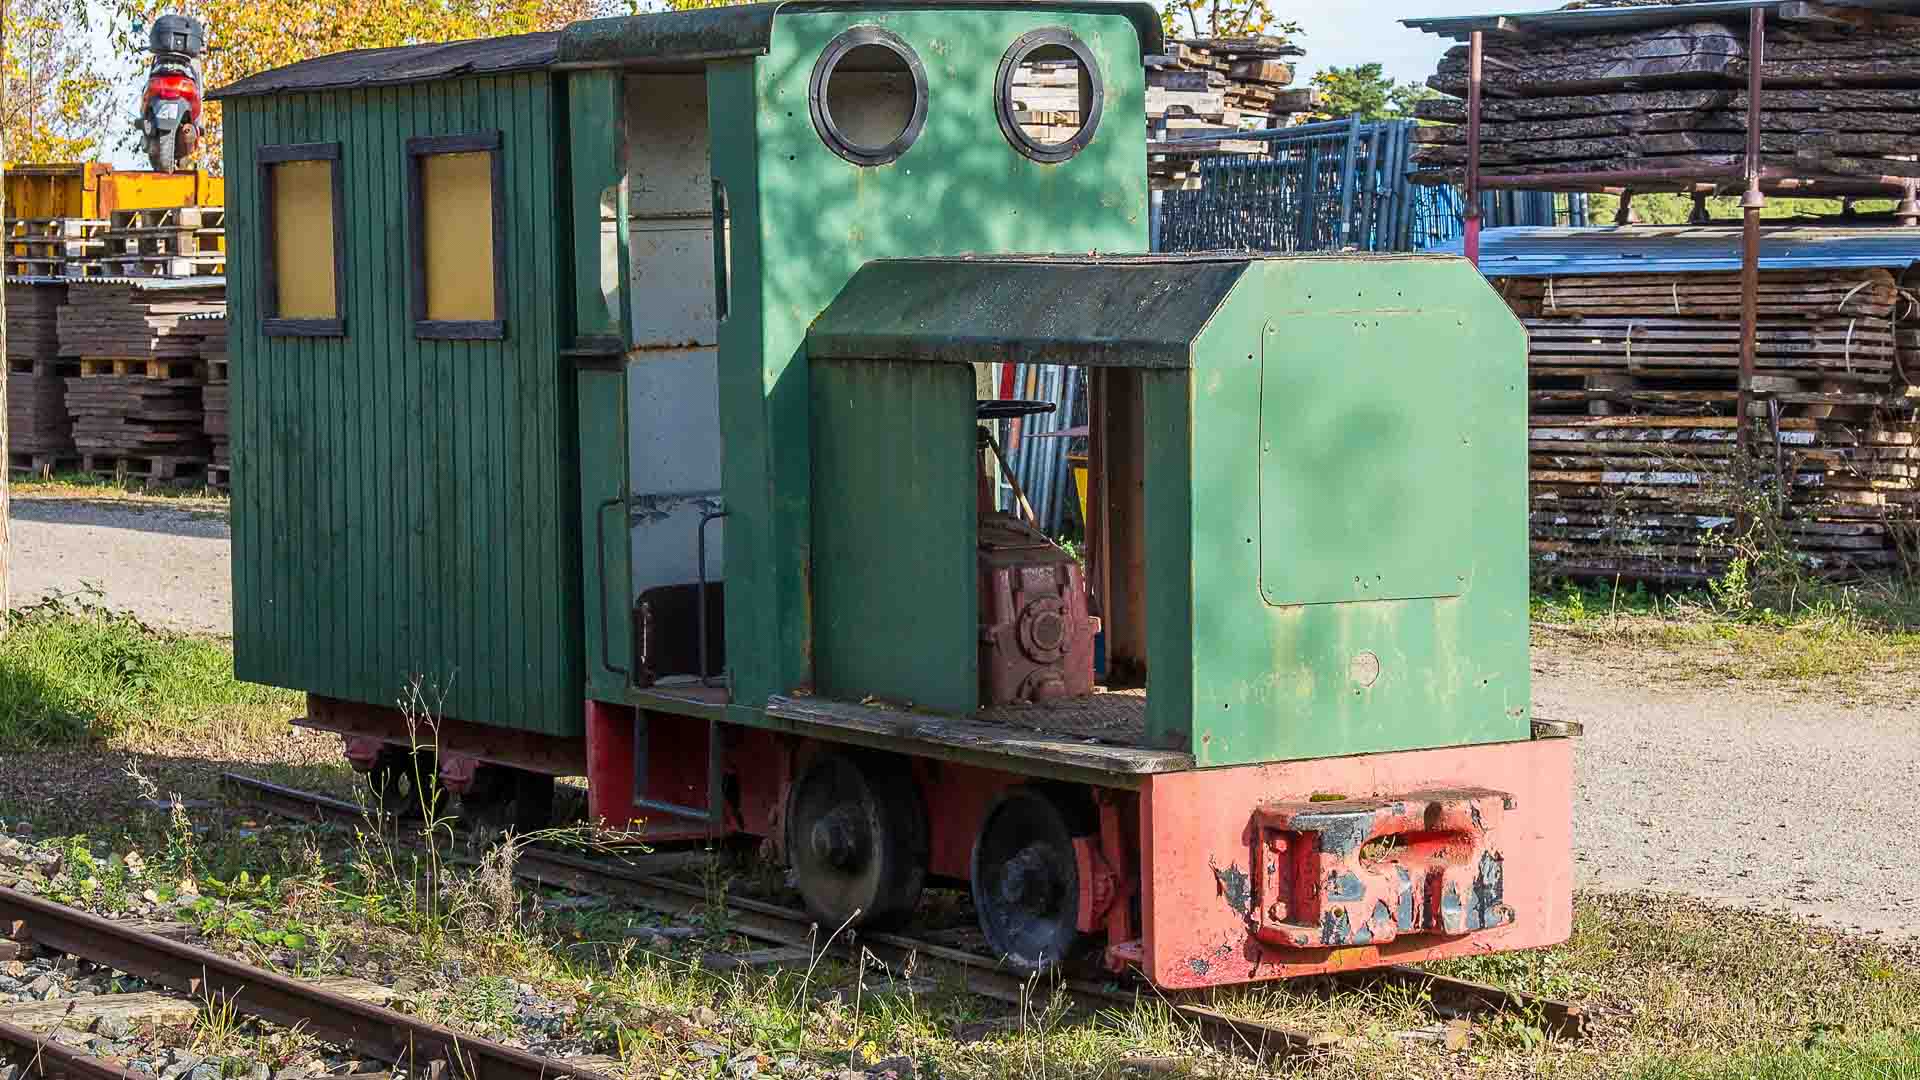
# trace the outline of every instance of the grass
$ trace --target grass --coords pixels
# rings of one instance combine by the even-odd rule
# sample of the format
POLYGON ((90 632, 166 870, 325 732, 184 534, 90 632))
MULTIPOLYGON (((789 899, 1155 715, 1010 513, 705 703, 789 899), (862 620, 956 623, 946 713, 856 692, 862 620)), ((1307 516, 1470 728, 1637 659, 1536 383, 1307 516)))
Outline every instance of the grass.
POLYGON ((92 600, 50 600, 7 613, 0 639, 0 750, 27 750, 95 742, 131 745, 194 734, 239 736, 280 734, 300 699, 294 693, 237 681, 229 648, 217 639, 162 631, 146 626, 129 614, 108 611, 92 600))
MULTIPOLYGON (((473 1031, 616 1056, 631 1076, 718 1076, 743 1059, 790 1074, 819 1075, 900 1055, 938 1077, 1123 1077, 1170 1069, 1172 1075, 1257 1075, 1254 1064, 1204 1044, 1155 997, 1090 1018, 1036 1005, 1012 1011, 903 972, 826 960, 802 971, 716 975, 698 966, 700 951, 749 949, 717 908, 702 924, 712 937, 654 952, 629 932, 651 918, 610 906, 543 910, 536 890, 512 882, 510 849, 473 863, 412 857, 370 833, 263 822, 216 806, 149 810, 130 804, 139 784, 110 769, 61 771, 106 746, 178 765, 156 793, 186 791, 235 759, 232 745, 283 756, 298 695, 237 682, 225 642, 153 629, 89 602, 42 604, 8 614, 0 641, 0 751, 43 749, 38 765, 0 770, 0 819, 30 816, 63 863, 49 893, 105 911, 128 910, 147 891, 175 904, 219 947, 303 976, 337 973, 418 980, 407 1007, 473 1031), (535 1030, 516 1007, 521 983, 556 1008, 535 1030), (21 770, 53 774, 44 793, 6 794, 21 770), (88 786, 107 786, 106 803, 90 804, 88 786)), ((1920 968, 1913 954, 1790 921, 1665 897, 1582 894, 1566 945, 1438 965, 1451 974, 1576 1000, 1598 1017, 1583 1042, 1552 1042, 1528 1016, 1476 1017, 1463 1049, 1448 1049, 1441 1019, 1419 990, 1343 983, 1235 988, 1217 995, 1222 1009, 1327 1035, 1330 1049, 1286 1067, 1304 1080, 1383 1076, 1769 1080, 1805 1077, 1920 1077, 1920 968)), ((1920 638, 1898 592, 1809 592, 1790 606, 1745 602, 1723 590, 1668 592, 1548 583, 1533 600, 1539 630, 1604 642, 1734 651, 1753 673, 1844 673, 1864 649, 1874 663, 1907 661, 1920 638)), ((194 1036, 244 1057, 252 1037, 211 1001, 194 1036)), ((751 862, 708 875, 711 892, 766 885, 751 862)), ((316 736, 331 771, 339 774, 337 743, 316 736)))
POLYGON ((1836 681, 1856 690, 1874 691, 1871 678, 1920 664, 1920 587, 1912 583, 1808 584, 1798 594, 1760 598, 1724 579, 1702 589, 1658 590, 1642 585, 1544 579, 1535 582, 1530 608, 1537 642, 1569 641, 1615 649, 1658 653, 1666 666, 1696 677, 1756 679, 1814 684, 1836 681))
POLYGON ((225 492, 204 485, 161 483, 149 485, 134 479, 124 482, 90 473, 57 473, 50 476, 14 476, 10 482, 10 490, 15 497, 87 499, 168 504, 190 508, 225 509, 230 501, 225 492))

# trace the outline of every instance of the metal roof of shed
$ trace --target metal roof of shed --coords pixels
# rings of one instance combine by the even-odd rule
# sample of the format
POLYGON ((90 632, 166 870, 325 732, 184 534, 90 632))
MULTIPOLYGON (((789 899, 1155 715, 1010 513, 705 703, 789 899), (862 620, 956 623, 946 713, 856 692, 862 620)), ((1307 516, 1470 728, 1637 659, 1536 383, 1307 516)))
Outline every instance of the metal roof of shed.
MULTIPOLYGON (((1527 33, 1601 33, 1652 28, 1713 19, 1745 19, 1752 8, 1765 8, 1771 16, 1788 7, 1807 6, 1799 0, 1693 0, 1677 3, 1660 3, 1618 7, 1565 8, 1492 14, 1403 19, 1403 26, 1464 42, 1472 31, 1527 33)), ((1920 12, 1920 0, 1826 0, 1822 6, 1859 8, 1893 12, 1920 12)))
POLYGON ((1173 369, 1191 367, 1191 344, 1239 280, 1253 256, 1086 256, 994 256, 877 260, 862 267, 812 325, 806 338, 810 355, 822 358, 908 360, 945 363, 1005 361, 1173 369))
POLYGON ((862 267, 808 329, 808 353, 817 358, 962 363, 999 361, 1133 368, 1180 369, 1193 367, 1193 344, 1251 265, 1264 262, 1339 260, 1405 261, 1431 258, 1428 254, 1263 253, 1225 252, 1183 255, 992 255, 875 260, 862 267))
POLYGON ((355 50, 310 59, 250 76, 221 88, 207 96, 216 99, 309 91, 354 89, 421 82, 444 78, 501 74, 546 68, 555 60, 560 33, 544 32, 444 43, 355 50))
MULTIPOLYGON (((1488 277, 1632 273, 1705 272, 1738 271, 1741 267, 1741 231, 1738 227, 1639 226, 1589 228, 1513 227, 1486 230, 1481 236, 1480 269, 1488 277)), ((1785 226, 1762 228, 1759 266, 1765 270, 1795 269, 1882 268, 1903 270, 1920 262, 1920 229, 1785 226)), ((1429 250, 1449 254, 1462 254, 1461 240, 1429 250)))
POLYGON ((1029 9, 1118 14, 1127 17, 1137 28, 1143 54, 1157 53, 1164 47, 1159 14, 1151 4, 1126 0, 1069 0, 1059 3, 1025 0, 775 0, 720 7, 583 20, 557 31, 446 43, 359 50, 311 59, 251 76, 214 91, 209 98, 220 99, 271 94, 351 89, 552 68, 625 67, 658 69, 697 66, 707 61, 765 54, 769 49, 774 21, 780 14, 852 9, 1029 9))

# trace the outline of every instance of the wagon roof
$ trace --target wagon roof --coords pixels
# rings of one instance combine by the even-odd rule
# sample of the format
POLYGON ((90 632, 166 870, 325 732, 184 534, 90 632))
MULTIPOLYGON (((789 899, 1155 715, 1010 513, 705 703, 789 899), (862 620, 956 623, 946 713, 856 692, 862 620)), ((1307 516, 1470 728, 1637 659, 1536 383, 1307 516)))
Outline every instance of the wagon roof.
POLYGON ((1249 257, 1086 256, 998 256, 879 260, 861 268, 809 329, 808 353, 824 358, 913 360, 950 363, 1009 361, 1173 369, 1191 367, 1191 344, 1245 271, 1249 257))
POLYGON ((1143 54, 1158 53, 1163 47, 1160 18, 1152 4, 1111 0, 1068 0, 1058 3, 1030 0, 892 0, 780 0, 713 8, 594 19, 574 23, 559 31, 447 43, 349 51, 304 61, 251 76, 214 91, 209 97, 222 98, 371 87, 550 68, 626 67, 658 69, 695 69, 706 61, 767 53, 775 20, 780 14, 843 9, 1033 9, 1122 14, 1138 28, 1143 54))
POLYGON ((811 327, 806 341, 810 356, 829 359, 899 360, 933 363, 1016 362, 1179 370, 1194 367, 1194 344, 1252 265, 1292 261, 1437 261, 1431 255, 1218 253, 1195 255, 991 255, 877 260, 863 265, 811 327))
POLYGON ((555 61, 560 32, 545 32, 446 43, 354 50, 316 58, 256 74, 216 90, 209 97, 217 99, 311 91, 353 89, 414 83, 454 77, 492 75, 547 68, 555 61))

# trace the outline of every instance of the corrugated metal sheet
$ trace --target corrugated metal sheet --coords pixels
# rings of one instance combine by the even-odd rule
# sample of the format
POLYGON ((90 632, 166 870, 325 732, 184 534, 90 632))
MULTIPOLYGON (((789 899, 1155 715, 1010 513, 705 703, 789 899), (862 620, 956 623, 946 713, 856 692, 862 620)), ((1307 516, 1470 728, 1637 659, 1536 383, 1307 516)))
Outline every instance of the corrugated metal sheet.
MULTIPOLYGON (((1704 20, 1744 20, 1753 8, 1765 8, 1771 17, 1792 0, 1709 0, 1702 2, 1639 5, 1627 7, 1599 7, 1408 19, 1400 21, 1407 27, 1464 42, 1472 31, 1535 33, 1573 32, 1601 33, 1652 28, 1704 20)), ((1912 0, 1833 0, 1825 6, 1862 8, 1896 12, 1920 12, 1920 4, 1912 0)))
POLYGON ((490 75, 548 67, 555 59, 559 32, 545 32, 445 43, 349 51, 321 57, 266 71, 217 89, 208 96, 213 100, 281 93, 386 86, 465 76, 490 75))
MULTIPOLYGON (((1729 271, 1741 269, 1741 231, 1736 227, 1668 226, 1629 226, 1576 229, 1536 227, 1497 228, 1482 233, 1480 269, 1488 277, 1623 273, 1729 271)), ((1877 267, 1904 269, 1920 261, 1920 228, 1826 228, 1789 226, 1762 229, 1760 266, 1762 270, 1877 267)), ((1464 254, 1461 241, 1432 250, 1447 254, 1464 254)))

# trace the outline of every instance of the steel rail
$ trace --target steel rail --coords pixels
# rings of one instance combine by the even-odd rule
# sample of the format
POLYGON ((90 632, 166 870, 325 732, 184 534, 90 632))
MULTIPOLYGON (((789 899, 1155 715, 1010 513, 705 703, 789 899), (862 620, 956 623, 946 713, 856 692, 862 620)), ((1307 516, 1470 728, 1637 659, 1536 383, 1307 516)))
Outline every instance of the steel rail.
MULTIPOLYGON (((0 930, 47 948, 77 956, 205 1001, 218 1001, 241 1014, 291 1028, 299 1028, 321 1040, 438 1080, 609 1080, 606 1076, 437 1025, 306 984, 293 978, 8 888, 0 888, 0 930)), ((105 1074, 92 1073, 87 1076, 105 1080, 105 1074)))
MULTIPOLYGON (((856 960, 863 951, 892 969, 946 975, 967 992, 1023 1006, 1059 991, 1084 1004, 1127 1009, 1148 998, 1140 993, 1078 980, 1045 981, 1016 974, 991 957, 907 936, 883 932, 835 933, 816 924, 805 912, 749 898, 726 896, 721 902, 729 914, 731 931, 774 945, 799 946, 856 960)), ((622 867, 537 848, 522 849, 515 867, 516 874, 536 883, 615 898, 672 916, 696 917, 712 909, 714 898, 702 887, 622 867)), ((1469 1001, 1486 1008, 1541 1015, 1554 1034, 1571 1037, 1583 1034, 1588 1016, 1579 1006, 1402 966, 1351 973, 1354 980, 1379 977, 1418 984, 1435 993, 1469 1001)), ((1177 994, 1157 998, 1175 1014, 1193 1023, 1211 1039, 1260 1055, 1283 1055, 1313 1050, 1328 1043, 1325 1036, 1295 1028, 1236 1018, 1177 994)), ((221 784, 230 792, 265 809, 303 820, 352 824, 365 823, 365 811, 352 803, 239 775, 223 774, 221 784)))
POLYGON ((0 1020, 0 1060, 15 1059, 23 1065, 23 1075, 53 1080, 152 1080, 151 1076, 143 1076, 111 1062, 54 1041, 49 1036, 0 1020))

